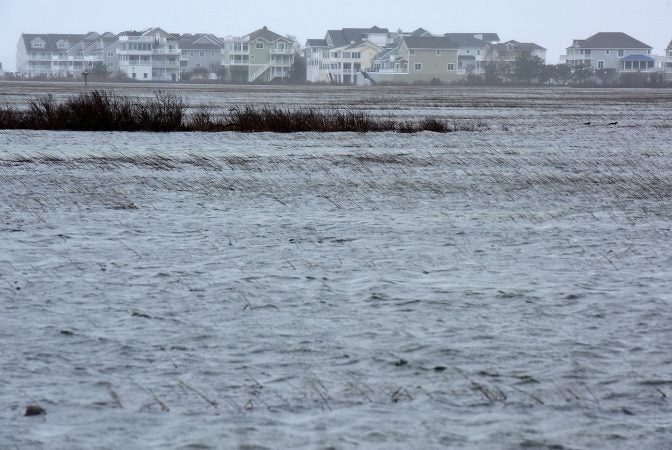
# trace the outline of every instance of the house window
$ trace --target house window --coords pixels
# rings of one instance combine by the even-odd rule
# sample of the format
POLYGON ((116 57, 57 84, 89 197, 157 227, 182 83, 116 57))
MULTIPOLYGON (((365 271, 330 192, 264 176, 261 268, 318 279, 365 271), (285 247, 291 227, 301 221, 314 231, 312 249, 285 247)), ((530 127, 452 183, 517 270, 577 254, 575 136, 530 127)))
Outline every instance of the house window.
POLYGON ((620 49, 618 51, 618 55, 619 57, 623 57, 624 55, 624 50, 620 49))
POLYGON ((651 50, 649 48, 647 51, 648 56, 649 55, 651 54, 651 50))
POLYGON ((202 50, 199 54, 200 57, 205 57, 205 52, 203 51, 202 50))
POLYGON ((415 71, 422 71, 422 64, 420 63, 415 63, 414 66, 415 71))
POLYGON ((455 70, 455 66, 454 63, 448 63, 447 66, 447 70, 449 71, 453 71, 455 70))
POLYGON ((415 55, 416 53, 414 49, 411 49, 409 52, 410 55, 415 55))
POLYGON ((263 49, 264 47, 264 46, 263 42, 258 42, 255 44, 255 48, 258 49, 263 49))
POLYGON ((114 57, 114 52, 110 51, 108 51, 107 54, 108 57, 110 58, 114 57))
POLYGON ((599 70, 604 69, 604 61, 602 60, 598 60, 597 63, 597 69, 599 70))
POLYGON ((44 43, 42 42, 33 42, 32 44, 32 48, 40 49, 44 48, 44 43))
POLYGON ((606 49, 605 52, 606 55, 610 55, 610 49, 606 49))
POLYGON ((143 73, 143 78, 146 79, 148 78, 148 73, 143 73))
POLYGON ((440 50, 436 50, 436 56, 441 56, 441 52, 440 50))
POLYGON ((352 53, 350 52, 343 52, 343 54, 342 54, 344 59, 351 59, 352 55, 352 53))
POLYGON ((355 59, 360 59, 361 57, 361 53, 359 52, 353 52, 352 54, 352 58, 355 59))

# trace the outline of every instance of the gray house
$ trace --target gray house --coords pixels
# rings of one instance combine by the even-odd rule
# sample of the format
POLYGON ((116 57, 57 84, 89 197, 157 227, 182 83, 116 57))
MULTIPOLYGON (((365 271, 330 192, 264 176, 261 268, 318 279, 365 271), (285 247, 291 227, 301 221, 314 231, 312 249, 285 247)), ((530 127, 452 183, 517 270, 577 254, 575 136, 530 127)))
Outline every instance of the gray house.
POLYGON ((179 37, 179 47, 181 52, 180 63, 180 71, 183 76, 186 73, 202 72, 206 78, 214 78, 215 74, 222 68, 222 52, 226 45, 223 40, 211 34, 184 34, 179 37))
POLYGON ((466 75, 473 74, 482 74, 484 71, 484 64, 490 46, 499 42, 499 36, 495 33, 447 33, 443 35, 455 42, 458 46, 458 73, 466 75))
POLYGON ((655 70, 655 59, 651 56, 652 47, 622 32, 600 32, 584 40, 576 39, 571 46, 567 48, 566 63, 571 66, 588 65, 597 70, 606 69, 613 69, 620 73, 624 72, 651 71, 655 70))

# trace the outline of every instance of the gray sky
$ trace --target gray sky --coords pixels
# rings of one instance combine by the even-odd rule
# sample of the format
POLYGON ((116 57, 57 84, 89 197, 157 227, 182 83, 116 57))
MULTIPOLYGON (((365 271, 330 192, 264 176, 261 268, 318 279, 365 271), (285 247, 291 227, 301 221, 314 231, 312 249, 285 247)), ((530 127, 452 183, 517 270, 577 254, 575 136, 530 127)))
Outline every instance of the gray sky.
POLYGON ((21 33, 75 33, 136 30, 158 25, 172 33, 207 32, 221 36, 246 34, 264 25, 282 35, 293 34, 303 44, 307 38, 322 38, 327 29, 350 27, 367 27, 375 25, 393 30, 412 30, 422 27, 436 34, 448 32, 497 32, 503 41, 514 39, 525 42, 534 42, 548 49, 547 63, 555 63, 574 38, 586 38, 599 31, 623 31, 653 47, 656 54, 661 54, 672 38, 672 0, 639 0, 629 8, 623 0, 564 0, 553 2, 538 0, 482 0, 475 2, 448 0, 414 0, 410 1, 374 0, 340 0, 334 3, 315 0, 293 0, 289 2, 274 0, 206 0, 173 2, 154 0, 110 0, 103 2, 91 0, 0 0, 0 61, 6 70, 14 70, 16 46, 21 33))

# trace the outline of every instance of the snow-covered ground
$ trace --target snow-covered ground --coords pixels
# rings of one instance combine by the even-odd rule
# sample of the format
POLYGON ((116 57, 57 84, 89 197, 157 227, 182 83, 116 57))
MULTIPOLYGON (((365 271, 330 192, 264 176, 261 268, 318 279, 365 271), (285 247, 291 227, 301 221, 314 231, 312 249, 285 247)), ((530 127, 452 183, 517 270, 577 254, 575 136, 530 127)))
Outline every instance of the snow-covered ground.
MULTIPOLYGON (((407 88, 403 102, 391 97, 386 89, 317 91, 247 89, 248 103, 307 105, 367 107, 402 118, 432 115, 487 122, 488 130, 447 134, 173 134, 0 131, 0 448, 668 448, 672 440, 672 207, 672 95, 665 91, 479 90, 407 88), (23 417, 26 406, 35 402, 48 410, 44 416, 23 417)), ((226 107, 232 94, 193 88, 182 93, 191 102, 226 107)))

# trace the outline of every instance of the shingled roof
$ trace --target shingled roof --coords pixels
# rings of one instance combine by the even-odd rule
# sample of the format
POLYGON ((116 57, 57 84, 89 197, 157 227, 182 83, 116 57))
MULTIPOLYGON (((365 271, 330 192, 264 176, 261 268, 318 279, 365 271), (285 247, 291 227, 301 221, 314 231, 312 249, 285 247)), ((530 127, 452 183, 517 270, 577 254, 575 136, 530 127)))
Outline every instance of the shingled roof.
POLYGON ((483 47, 488 44, 483 40, 476 37, 477 33, 447 33, 443 35, 457 43, 461 47, 483 47))
POLYGON ((507 49, 511 46, 514 50, 525 51, 543 51, 548 50, 534 43, 527 43, 519 42, 515 40, 511 40, 504 43, 495 44, 493 47, 497 49, 507 49))
POLYGON ((652 49, 652 47, 622 32, 600 32, 584 40, 575 40, 571 48, 592 49, 652 49))
POLYGON ((328 30, 327 34, 335 47, 341 47, 362 41, 365 35, 372 34, 385 34, 390 32, 387 28, 380 28, 376 26, 369 28, 344 28, 340 30, 328 30))
POLYGON ((446 37, 416 37, 411 36, 402 38, 409 49, 434 49, 438 50, 445 49, 458 49, 457 43, 446 37))
POLYGON ((328 45, 326 39, 308 39, 306 45, 308 47, 328 47, 328 45))
POLYGON ((68 45, 67 50, 73 46, 82 42, 87 35, 81 34, 32 34, 24 33, 22 35, 24 44, 26 48, 26 51, 34 51, 31 44, 36 39, 41 39, 45 44, 44 49, 39 49, 49 52, 54 52, 63 51, 63 49, 58 49, 56 44, 60 41, 67 41, 68 45))
POLYGON ((250 41, 254 41, 258 39, 262 39, 268 42, 273 42, 279 40, 286 40, 288 39, 270 30, 265 26, 264 27, 249 34, 248 39, 250 41))

